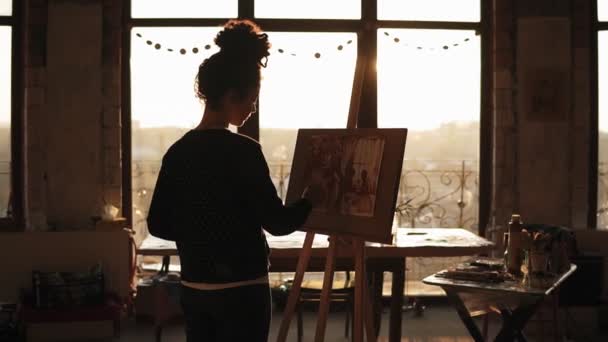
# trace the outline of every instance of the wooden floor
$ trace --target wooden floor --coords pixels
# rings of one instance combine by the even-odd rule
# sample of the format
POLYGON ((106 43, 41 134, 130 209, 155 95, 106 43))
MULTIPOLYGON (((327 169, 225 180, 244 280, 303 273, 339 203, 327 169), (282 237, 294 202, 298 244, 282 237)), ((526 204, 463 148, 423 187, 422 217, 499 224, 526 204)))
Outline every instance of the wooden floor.
MULTIPOLYGON (((401 341, 416 342, 468 342, 472 341, 454 310, 447 306, 430 306, 421 317, 415 316, 413 312, 403 312, 403 331, 404 337, 401 341)), ((121 338, 113 341, 145 342, 152 341, 153 331, 150 323, 142 322, 131 322, 125 325, 121 338)), ((325 342, 346 342, 351 340, 344 337, 345 314, 341 312, 331 312, 329 316, 325 342)), ((165 328, 162 342, 181 342, 185 341, 182 324, 177 323, 165 328)), ((316 324, 316 312, 304 312, 304 342, 313 341, 316 324)), ((274 311, 269 341, 275 341, 282 316, 280 312, 274 311)), ((378 340, 387 342, 388 326, 388 312, 385 312, 382 317, 381 335, 385 335, 378 340)), ((297 341, 295 320, 293 321, 289 333, 287 341, 297 341)))

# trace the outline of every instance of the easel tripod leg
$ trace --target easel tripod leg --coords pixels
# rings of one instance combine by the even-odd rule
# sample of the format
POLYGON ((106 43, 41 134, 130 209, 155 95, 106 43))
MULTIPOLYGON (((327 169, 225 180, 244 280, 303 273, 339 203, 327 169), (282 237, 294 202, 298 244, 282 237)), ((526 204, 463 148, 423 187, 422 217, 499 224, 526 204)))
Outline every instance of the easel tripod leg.
POLYGON ((312 244, 314 239, 315 233, 311 232, 307 232, 301 254, 299 258, 293 283, 289 295, 277 337, 277 342, 285 342, 287 337, 289 326, 299 300, 302 281, 309 262, 312 250, 312 244))
POLYGON ((319 306, 318 318, 315 336, 315 342, 322 342, 324 339, 329 308, 330 296, 333 283, 335 262, 336 242, 336 237, 330 235, 328 252, 326 258, 325 272, 319 306))

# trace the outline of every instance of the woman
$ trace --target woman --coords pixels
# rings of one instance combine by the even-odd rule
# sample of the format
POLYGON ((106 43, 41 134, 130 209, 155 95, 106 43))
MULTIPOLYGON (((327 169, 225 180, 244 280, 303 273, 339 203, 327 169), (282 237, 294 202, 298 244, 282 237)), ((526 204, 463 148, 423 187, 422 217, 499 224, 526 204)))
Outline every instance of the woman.
POLYGON ((269 170, 259 144, 250 138, 230 132, 227 125, 242 126, 254 110, 260 87, 260 70, 269 54, 270 44, 267 37, 253 22, 245 20, 230 20, 214 40, 221 50, 200 64, 196 82, 196 95, 206 103, 201 123, 172 145, 164 156, 151 204, 147 222, 150 233, 158 237, 176 241, 180 258, 182 283, 181 299, 186 321, 187 341, 266 341, 270 324, 271 304, 268 280, 268 247, 262 227, 273 235, 288 235, 304 223, 311 209, 311 203, 304 198, 289 206, 283 206, 269 175, 269 170))

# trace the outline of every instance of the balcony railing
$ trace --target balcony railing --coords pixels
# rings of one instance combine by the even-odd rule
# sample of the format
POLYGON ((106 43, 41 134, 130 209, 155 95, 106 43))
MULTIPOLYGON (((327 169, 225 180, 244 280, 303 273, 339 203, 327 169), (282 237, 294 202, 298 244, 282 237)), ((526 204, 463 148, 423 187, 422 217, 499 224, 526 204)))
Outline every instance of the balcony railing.
MULTIPOLYGON (((478 210, 479 194, 477 161, 471 160, 452 161, 428 160, 406 160, 402 171, 397 199, 394 224, 400 227, 460 227, 478 233, 478 210)), ((134 222, 136 231, 145 232, 145 217, 160 166, 160 161, 138 161, 133 164, 133 190, 134 222)), ((419 281, 427 275, 440 270, 451 264, 464 260, 462 258, 409 258, 408 262, 406 291, 411 295, 434 291, 420 286, 419 281)), ((598 204, 598 227, 608 228, 608 164, 601 162, 599 171, 598 204)), ((287 192, 291 167, 290 163, 270 163, 269 167, 272 179, 280 197, 284 200, 287 192)))
MULTIPOLYGON (((479 196, 477 162, 473 160, 450 161, 430 160, 406 160, 402 172, 396 207, 395 224, 400 227, 459 227, 478 232, 478 202, 479 196)), ((134 161, 133 166, 133 202, 134 224, 138 230, 145 229, 145 221, 149 204, 160 166, 160 161, 134 161)), ((600 163, 598 177, 598 227, 608 229, 608 163, 600 163)), ((284 200, 287 192, 291 167, 290 163, 269 163, 271 176, 279 196, 284 200)), ((0 167, 0 182, 5 175, 0 167)))
POLYGON ((9 199, 11 186, 10 185, 10 173, 11 163, 8 161, 0 161, 0 217, 10 216, 9 209, 9 199))
MULTIPOLYGON (((396 208, 395 224, 401 227, 463 227, 476 232, 477 228, 478 184, 477 161, 456 161, 412 160, 406 162, 401 177, 400 186, 396 208)), ((136 229, 140 225, 145 225, 145 219, 158 172, 160 167, 160 161, 135 161, 133 165, 133 202, 134 222, 136 229)), ((269 163, 269 167, 274 184, 280 197, 284 200, 287 192, 291 167, 290 163, 269 163)))
MULTIPOLYGON (((477 161, 406 160, 401 176, 400 184, 396 207, 395 224, 400 227, 462 227, 477 232, 478 182, 477 161)), ((280 197, 285 200, 291 165, 287 163, 270 163, 269 167, 274 184, 280 197)))
POLYGON ((598 194, 597 227, 601 229, 608 229, 608 162, 600 162, 598 169, 598 194))

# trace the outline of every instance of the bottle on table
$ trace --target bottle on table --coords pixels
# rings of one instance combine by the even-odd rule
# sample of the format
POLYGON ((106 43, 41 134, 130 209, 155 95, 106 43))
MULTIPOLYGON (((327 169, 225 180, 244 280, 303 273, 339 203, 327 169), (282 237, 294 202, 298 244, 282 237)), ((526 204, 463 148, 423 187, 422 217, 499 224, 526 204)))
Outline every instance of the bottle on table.
POLYGON ((506 263, 507 271, 512 274, 520 274, 523 256, 522 243, 521 233, 523 228, 521 218, 519 214, 513 214, 509 223, 509 227, 508 231, 509 235, 508 239, 508 243, 506 251, 507 256, 506 263))

